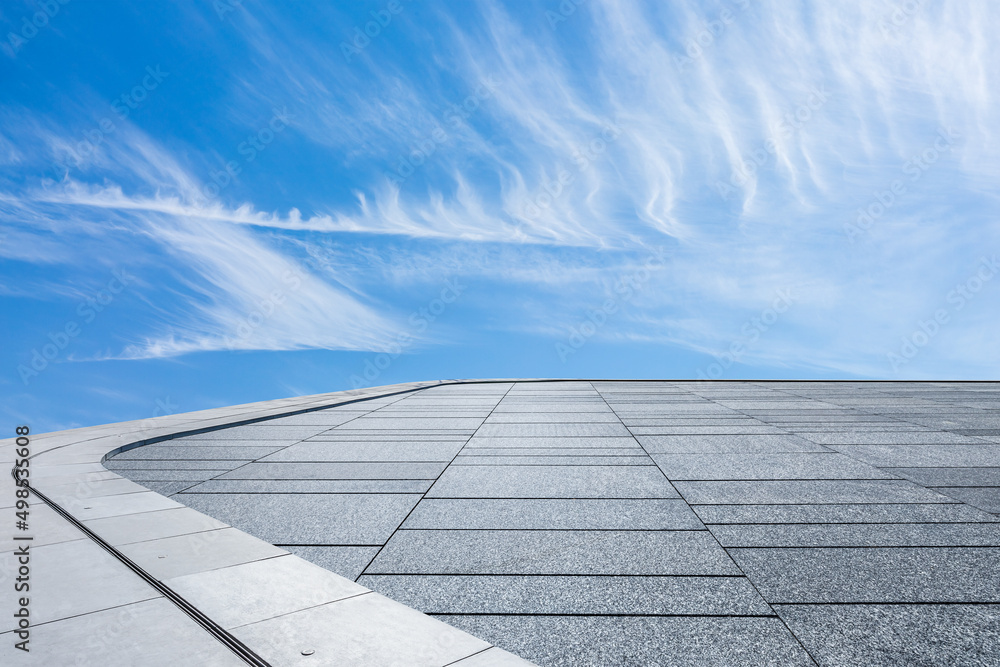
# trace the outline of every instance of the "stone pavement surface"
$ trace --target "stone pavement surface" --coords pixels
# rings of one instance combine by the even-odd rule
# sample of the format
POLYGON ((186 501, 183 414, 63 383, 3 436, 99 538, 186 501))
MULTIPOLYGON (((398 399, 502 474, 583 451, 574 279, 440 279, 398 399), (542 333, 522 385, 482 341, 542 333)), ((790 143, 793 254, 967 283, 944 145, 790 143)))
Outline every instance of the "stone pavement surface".
MULTIPOLYGON (((366 614, 393 614, 410 606, 484 641, 542 665, 1000 665, 1000 383, 499 381, 440 385, 312 412, 180 437, 126 451, 106 461, 106 468, 167 497, 170 508, 150 505, 164 527, 176 513, 192 511, 259 538, 257 549, 289 552, 379 593, 285 614, 250 614, 264 620, 249 624, 230 609, 227 595, 201 596, 203 606, 242 639, 276 643, 308 626, 350 627, 366 614)), ((182 594, 198 595, 206 575, 163 563, 158 574, 182 594)), ((225 591, 267 578, 215 569, 211 585, 225 591)), ((514 664, 515 658, 491 648, 458 665, 514 664)), ((152 597, 136 604, 150 620, 175 611, 152 597)), ((368 634, 367 640, 407 646, 405 633, 390 638, 368 634)), ((115 591, 125 601, 149 595, 138 589, 115 591)), ((200 643, 162 641, 197 654, 200 643)), ((149 548, 141 543, 122 549, 139 557, 149 548)), ((302 566, 291 562, 285 579, 293 582, 302 566)), ((213 558, 228 551, 213 544, 213 558)))
POLYGON ((508 667, 531 664, 490 644, 168 498, 104 468, 102 458, 129 449, 168 439, 302 413, 368 398, 378 399, 441 383, 428 382, 290 398, 53 433, 0 440, 0 465, 9 472, 17 456, 19 477, 31 486, 15 485, 12 475, 0 474, 0 510, 7 528, 0 533, 0 619, 0 665, 149 667, 185 665, 408 665, 472 667, 508 667))

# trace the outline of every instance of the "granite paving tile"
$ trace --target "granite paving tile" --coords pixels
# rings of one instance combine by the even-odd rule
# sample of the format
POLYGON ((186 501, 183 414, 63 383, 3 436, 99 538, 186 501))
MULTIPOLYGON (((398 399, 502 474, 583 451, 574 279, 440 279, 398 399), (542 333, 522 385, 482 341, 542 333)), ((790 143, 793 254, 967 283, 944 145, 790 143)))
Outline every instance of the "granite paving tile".
POLYGON ((776 610, 792 631, 821 665, 833 667, 855 667, 859 665, 884 665, 894 667, 908 667, 916 665, 962 665, 972 667, 996 666, 1000 661, 1000 605, 779 605, 776 610))
POLYGON ((633 458, 642 458, 651 462, 646 453, 641 447, 633 443, 633 447, 596 448, 544 447, 467 447, 461 452, 461 457, 490 456, 541 456, 571 458, 575 457, 626 456, 633 458))
POLYGON ((886 471, 925 486, 937 486, 978 487, 989 486, 1000 487, 1000 467, 945 467, 941 468, 927 467, 919 467, 915 468, 886 468, 886 471))
POLYGON ((305 441, 261 458, 261 462, 297 461, 324 462, 377 462, 382 461, 405 462, 449 462, 462 448, 464 444, 461 440, 449 442, 327 442, 305 441))
POLYGON ((535 383, 526 383, 514 387, 504 396, 504 400, 513 400, 519 398, 543 398, 551 401, 560 398, 575 400, 583 398, 599 398, 600 394, 592 388, 585 387, 586 383, 577 381, 564 388, 556 388, 550 385, 542 385, 535 383))
MULTIPOLYGON (((122 471, 139 470, 143 471, 162 470, 205 470, 218 469, 220 464, 213 460, 121 460, 117 458, 105 460, 105 465, 109 470, 122 471)), ((241 465, 252 461, 248 460, 227 460, 226 467, 228 468, 234 464, 241 465)), ((122 472, 123 477, 130 477, 131 473, 127 472, 122 472)))
POLYGON ((354 441, 369 440, 373 441, 400 440, 410 441, 419 439, 437 441, 441 441, 449 439, 462 440, 468 439, 475 433, 475 429, 423 429, 419 430, 402 428, 386 429, 372 427, 361 429, 348 428, 349 424, 342 427, 324 432, 305 439, 310 440, 350 440, 354 441))
POLYGON ((196 482, 161 482, 147 481, 142 484, 152 491, 167 497, 173 496, 197 484, 196 482))
POLYGON ((476 433, 477 436, 490 437, 553 437, 557 436, 568 437, 604 437, 613 436, 628 437, 632 435, 626 427, 619 423, 601 423, 579 424, 575 423, 555 424, 534 424, 514 423, 512 424, 483 424, 476 433))
POLYGON ((269 446, 243 446, 235 447, 219 446, 205 447, 191 446, 183 447, 179 446, 161 447, 154 444, 129 450, 118 455, 112 460, 177 460, 181 461, 194 460, 255 460, 277 451, 282 448, 269 446))
POLYGON ((510 423, 519 424, 548 423, 571 423, 575 424, 596 423, 612 423, 617 424, 621 421, 611 410, 604 412, 550 412, 546 413, 540 412, 494 412, 483 424, 491 424, 510 423))
POLYGON ((664 575, 736 575, 741 573, 707 531, 574 531, 476 530, 398 530, 364 573, 369 574, 624 574, 664 575))
POLYGON ((372 413, 372 410, 358 411, 352 411, 342 410, 338 411, 326 410, 312 412, 267 420, 265 424, 271 426, 295 426, 306 427, 323 426, 331 428, 372 413))
POLYGON ((640 429, 647 434, 654 426, 660 435, 670 436, 691 435, 727 435, 738 436, 761 435, 788 435, 785 431, 778 427, 763 424, 751 425, 720 425, 716 426, 700 425, 678 425, 655 418, 641 418, 624 416, 621 420, 627 427, 640 429))
POLYGON ((893 479, 894 476, 875 467, 835 453, 801 453, 755 454, 716 453, 712 454, 651 454, 652 459, 670 480, 778 480, 782 479, 795 480, 893 479))
POLYGON ((815 503, 920 503, 955 502, 951 498, 904 480, 782 480, 778 481, 705 481, 698 482, 677 481, 675 487, 690 504, 792 504, 815 503))
POLYGON ((434 479, 447 467, 447 462, 433 463, 413 463, 363 462, 359 463, 331 462, 304 463, 300 462, 256 462, 248 464, 221 476, 220 479, 249 479, 272 480, 315 479, 434 479))
POLYGON ((189 439, 204 440, 300 440, 332 428, 324 425, 296 426, 284 426, 272 425, 267 422, 258 423, 224 428, 206 432, 184 436, 189 439))
POLYGON ((495 466, 508 465, 576 465, 599 466, 655 466, 654 462, 646 456, 555 456, 505 456, 499 455, 489 456, 481 455, 458 455, 450 465, 454 466, 477 465, 491 465, 495 466))
POLYGON ((657 468, 650 466, 468 466, 450 466, 432 486, 426 497, 532 498, 664 498, 679 497, 676 491, 657 468))
POLYGON ((483 397, 479 398, 473 397, 442 397, 430 399, 412 398, 393 406, 398 409, 479 409, 492 410, 500 398, 483 397))
POLYGON ((444 575, 363 575, 358 583, 397 601, 429 614, 527 614, 656 615, 707 615, 774 616, 773 612, 745 577, 548 576, 444 575))
POLYGON ((804 434, 803 437, 818 443, 828 445, 861 445, 865 444, 880 445, 901 445, 910 444, 919 445, 942 444, 983 444, 982 440, 947 432, 929 430, 920 432, 871 432, 867 431, 804 434))
POLYGON ((772 410, 781 411, 802 409, 807 410, 824 410, 835 409, 837 405, 811 400, 797 400, 791 397, 783 398, 774 397, 769 400, 747 400, 725 399, 718 400, 717 404, 737 410, 772 410))
POLYGON ((460 443, 464 443, 469 440, 470 434, 459 432, 399 431, 373 433, 365 431, 328 431, 300 442, 305 443, 340 443, 350 445, 356 445, 365 444, 374 446, 380 444, 460 443))
POLYGON ((284 549, 301 558, 330 571, 352 580, 356 580, 378 552, 380 547, 332 546, 285 546, 284 549))
MULTIPOLYGON (((219 447, 223 448, 258 447, 271 447, 280 448, 290 446, 300 441, 300 439, 288 439, 278 440, 269 438, 259 439, 202 439, 182 437, 141 446, 127 451, 130 452, 141 452, 145 450, 168 448, 188 448, 193 447, 206 448, 219 447)), ((108 462, 122 460, 121 455, 117 455, 108 462)))
MULTIPOLYGON (((109 460, 107 468, 168 494, 216 518, 200 533, 182 536, 168 519, 151 532, 116 516, 120 508, 106 498, 81 498, 77 489, 52 486, 92 513, 88 523, 103 526, 162 576, 187 576, 193 546, 231 524, 266 541, 224 542, 209 567, 247 570, 246 561, 289 558, 267 542, 453 623, 542 664, 811 664, 810 658, 773 612, 777 609, 821 664, 989 664, 997 650, 995 611, 1000 602, 1000 383, 670 382, 559 381, 468 385, 436 388, 164 441, 109 460)), ((346 644, 328 628, 360 623, 359 608, 393 619, 401 608, 370 592, 351 602, 341 601, 239 628, 277 664, 330 659, 413 664, 408 641, 387 628, 376 644, 346 644), (303 640, 318 650, 313 657, 290 651, 303 640)), ((474 639, 460 655, 438 656, 427 664, 524 664, 512 655, 474 639)), ((146 512, 167 517, 194 509, 147 502, 146 512)), ((116 491, 144 498, 134 485, 116 491)), ((221 424, 214 411, 202 423, 221 424)), ((94 489, 115 493, 114 483, 94 489)))
POLYGON ((703 403, 671 403, 667 405, 661 404, 648 404, 643 408, 631 405, 629 410, 620 409, 616 404, 609 403, 613 410, 620 415, 642 412, 652 412, 658 414, 667 413, 678 416, 683 415, 690 418, 696 416, 717 418, 721 416, 747 417, 744 414, 709 402, 703 403))
POLYGON ((205 469, 169 470, 165 469, 145 470, 134 469, 128 471, 129 479, 142 484, 151 481, 167 482, 172 481, 188 481, 194 483, 207 480, 217 475, 224 474, 233 468, 227 467, 223 469, 205 469))
POLYGON ((336 431, 351 430, 428 430, 475 431, 483 422, 483 418, 455 417, 380 417, 377 412, 367 416, 361 417, 335 429, 336 431))
POLYGON ((513 654, 496 647, 492 647, 484 651, 479 652, 467 658, 449 664, 447 667, 525 667, 533 665, 533 664, 513 654))
POLYGON ((574 449, 632 448, 642 451, 635 439, 630 436, 626 437, 485 437, 480 433, 468 440, 467 449, 473 449, 482 447, 497 448, 569 448, 574 449))
POLYGON ((723 547, 855 547, 878 546, 920 547, 925 546, 989 546, 1000 547, 1000 523, 965 523, 889 524, 850 524, 784 525, 780 524, 760 525, 714 525, 709 528, 723 547))
POLYGON ((264 494, 281 493, 294 494, 307 493, 311 494, 336 493, 425 493, 435 480, 379 479, 327 480, 222 480, 214 479, 199 483, 185 483, 185 493, 198 493, 215 494, 220 493, 243 494, 264 494))
POLYGON ((817 415, 804 414, 792 416, 777 416, 766 419, 768 424, 799 424, 803 425, 816 424, 836 424, 842 428, 849 424, 862 425, 866 429, 876 425, 884 425, 895 426, 908 430, 919 430, 924 431, 928 429, 921 426, 899 421, 891 417, 878 415, 861 414, 817 415))
POLYGON ((940 603, 1000 602, 1000 549, 989 547, 955 547, 909 548, 867 547, 856 548, 729 548, 729 552, 767 601, 773 603, 913 603, 917 602, 940 603))
POLYGON ((933 490, 957 500, 991 513, 1000 513, 1000 487, 965 488, 961 487, 934 487, 933 490))
POLYGON ((637 436, 637 440, 648 453, 723 453, 762 454, 786 452, 830 452, 828 448, 800 437, 789 435, 673 435, 637 436))
POLYGON ((197 494, 185 493, 183 499, 185 504, 273 544, 308 545, 368 545, 383 544, 403 520, 421 497, 416 494, 197 494))
POLYGON ((878 466, 895 467, 1000 467, 1000 444, 993 445, 987 444, 967 445, 951 444, 949 445, 828 445, 833 449, 851 457, 878 466))
POLYGON ((444 403, 437 406, 415 406, 402 403, 380 409, 376 412, 367 413, 367 417, 379 418, 486 418, 493 410, 492 405, 476 406, 450 406, 444 403))
POLYGON ((997 517, 976 508, 957 502, 949 504, 941 503, 922 504, 918 503, 893 504, 885 503, 778 505, 759 504, 709 505, 697 505, 693 509, 705 524, 783 524, 788 523, 811 524, 842 523, 939 523, 990 522, 1000 521, 997 517))
POLYGON ((681 428, 709 428, 709 429, 766 427, 771 428, 769 424, 757 419, 737 414, 701 416, 688 414, 677 415, 664 413, 664 408, 659 406, 651 406, 641 410, 627 411, 621 408, 616 408, 616 413, 624 421, 630 421, 636 419, 648 419, 657 423, 651 425, 662 429, 681 428))
POLYGON ((567 403, 569 402, 549 403, 541 401, 511 401, 507 400, 500 403, 493 411, 493 416, 508 414, 521 414, 526 416, 535 413, 568 413, 575 414, 584 413, 588 415, 604 415, 613 414, 612 410, 599 398, 582 402, 567 403))
POLYGON ((525 616, 440 615, 442 620, 537 664, 556 667, 624 665, 669 665, 673 667, 708 667, 804 666, 815 664, 778 618, 738 618, 525 616))
POLYGON ((620 500, 598 499, 428 499, 421 500, 401 528, 414 529, 522 529, 627 530, 696 530, 704 527, 689 506, 681 499, 620 500))

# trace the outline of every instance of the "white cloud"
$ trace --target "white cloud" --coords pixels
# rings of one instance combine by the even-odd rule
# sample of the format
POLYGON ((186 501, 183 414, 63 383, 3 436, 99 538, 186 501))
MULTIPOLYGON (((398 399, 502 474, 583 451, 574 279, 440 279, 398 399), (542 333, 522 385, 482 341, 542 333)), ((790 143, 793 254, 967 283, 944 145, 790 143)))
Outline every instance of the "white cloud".
MULTIPOLYGON (((763 336, 747 360, 884 375, 884 355, 1000 237, 996 188, 1000 160, 995 149, 1000 48, 992 36, 1000 22, 998 5, 982 0, 921 4, 895 26, 886 23, 894 4, 857 1, 812 4, 767 0, 717 5, 593 0, 551 30, 542 13, 506 11, 496 2, 480 4, 469 24, 448 18, 446 5, 393 24, 394 39, 430 46, 413 58, 435 76, 414 76, 406 63, 380 57, 378 41, 348 67, 335 40, 306 40, 284 14, 262 7, 235 23, 255 55, 231 74, 238 84, 219 105, 231 121, 252 124, 246 109, 289 104, 296 135, 318 156, 370 175, 351 203, 289 200, 281 210, 265 210, 258 200, 231 207, 202 197, 192 168, 154 139, 130 132, 122 150, 110 146, 81 166, 110 173, 104 180, 75 174, 67 181, 31 190, 34 202, 127 217, 194 271, 204 299, 188 318, 128 350, 138 356, 217 348, 287 271, 305 270, 305 263, 266 241, 272 236, 311 246, 304 237, 367 245, 383 278, 434 273, 387 246, 413 239, 444 246, 450 270, 480 275, 560 302, 510 326, 553 331, 652 246, 669 246, 672 258, 631 312, 603 331, 608 337, 660 340, 698 350, 724 351, 744 320, 765 305, 776 290, 794 285, 801 297, 780 331, 763 336), (851 244, 843 229, 898 179, 907 190, 851 244), (399 187, 384 180, 439 125, 448 136, 399 187), (912 181, 903 164, 932 146, 941 127, 960 137, 912 181), (449 124, 447 110, 489 80, 492 92, 458 125, 449 124), (718 20, 722 6, 732 9, 731 20, 705 39, 706 22, 718 20)), ((289 321, 270 319, 239 343, 247 349, 378 348, 392 327, 371 299, 336 284, 341 276, 362 292, 366 284, 355 267, 336 265, 350 254, 319 252, 314 255, 329 283, 308 275, 288 307, 289 321)), ((929 371, 991 358, 974 330, 1000 315, 955 321, 950 335, 969 349, 929 351, 913 364, 929 371)), ((51 130, 46 143, 59 152, 72 144, 51 130)))

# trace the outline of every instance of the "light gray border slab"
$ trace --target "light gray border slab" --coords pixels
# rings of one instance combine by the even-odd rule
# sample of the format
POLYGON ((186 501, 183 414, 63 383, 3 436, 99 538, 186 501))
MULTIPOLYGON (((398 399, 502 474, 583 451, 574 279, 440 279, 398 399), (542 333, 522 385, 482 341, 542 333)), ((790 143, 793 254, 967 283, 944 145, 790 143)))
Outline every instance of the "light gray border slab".
MULTIPOLYGON (((168 555, 158 553, 157 542, 165 540, 158 525, 165 511, 175 511, 169 530, 170 559, 183 561, 184 585, 175 593, 220 628, 233 627, 232 619, 259 617, 270 603, 283 614, 296 613, 321 605, 337 605, 347 600, 319 599, 314 592, 355 588, 373 599, 382 597, 350 581, 277 548, 261 549, 243 565, 231 565, 232 541, 212 539, 223 532, 251 545, 260 540, 195 511, 179 512, 179 505, 104 468, 102 462, 120 452, 169 439, 325 409, 364 400, 397 395, 443 385, 497 383, 518 380, 451 380, 409 383, 274 400, 149 419, 30 435, 29 485, 46 496, 69 517, 85 526, 112 549, 129 541, 121 531, 133 531, 139 540, 130 543, 126 557, 154 580, 168 555), (265 594, 249 597, 230 581, 235 570, 252 568, 256 580, 282 582, 291 563, 298 563, 296 589, 273 586, 274 601, 265 594), (227 611, 218 619, 210 618, 222 609, 227 611)), ((414 643, 409 647, 420 653, 419 637, 427 637, 427 650, 434 651, 432 635, 451 633, 464 637, 457 645, 470 647, 465 653, 451 653, 448 662, 480 656, 490 645, 417 611, 385 600, 398 610, 389 617, 375 614, 351 627, 368 629, 362 634, 347 632, 341 640, 357 654, 364 654, 373 632, 407 635, 414 643), (428 627, 441 627, 437 633, 426 632, 428 627)), ((14 438, 2 441, 3 491, 13 491, 13 480, 7 471, 14 467, 14 438)), ((265 642, 251 634, 242 636, 243 644, 259 656, 275 655, 274 637, 265 642)), ((72 554, 63 560, 63 576, 85 580, 89 573, 72 554)), ((121 587, 144 585, 139 574, 129 568, 120 568, 121 587)), ((95 542, 89 537, 64 543, 63 549, 93 549, 95 542)), ((48 632, 59 630, 57 625, 79 623, 79 619, 65 618, 47 623, 48 632)), ((166 628, 148 628, 151 647, 166 628)), ((187 624, 189 616, 170 615, 178 623, 187 624)), ((169 588, 171 580, 155 580, 169 588)), ((374 658, 378 647, 368 647, 374 658)), ((150 598, 158 596, 150 587, 150 598)))

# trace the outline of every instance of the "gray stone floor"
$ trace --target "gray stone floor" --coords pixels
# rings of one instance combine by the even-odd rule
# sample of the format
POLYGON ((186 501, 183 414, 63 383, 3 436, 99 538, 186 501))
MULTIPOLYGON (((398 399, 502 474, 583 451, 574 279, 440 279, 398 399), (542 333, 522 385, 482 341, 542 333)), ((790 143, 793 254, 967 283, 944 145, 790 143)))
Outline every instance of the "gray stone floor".
POLYGON ((1000 665, 1000 383, 648 382, 488 382, 446 386, 181 438, 126 451, 105 463, 119 474, 541 665, 1000 665))

